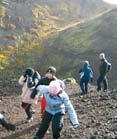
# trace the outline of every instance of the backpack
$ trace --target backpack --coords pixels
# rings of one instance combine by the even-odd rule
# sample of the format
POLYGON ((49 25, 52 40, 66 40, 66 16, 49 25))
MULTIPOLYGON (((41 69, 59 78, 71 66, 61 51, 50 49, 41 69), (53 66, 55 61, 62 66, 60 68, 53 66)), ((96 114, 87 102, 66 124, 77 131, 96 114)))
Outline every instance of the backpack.
POLYGON ((32 78, 35 83, 36 86, 41 78, 40 74, 36 71, 35 72, 32 78), (35 82, 35 79, 37 79, 37 82, 35 82))
POLYGON ((27 84, 28 88, 30 88, 36 86, 41 78, 40 74, 36 71, 35 71, 32 77, 28 78, 27 84))

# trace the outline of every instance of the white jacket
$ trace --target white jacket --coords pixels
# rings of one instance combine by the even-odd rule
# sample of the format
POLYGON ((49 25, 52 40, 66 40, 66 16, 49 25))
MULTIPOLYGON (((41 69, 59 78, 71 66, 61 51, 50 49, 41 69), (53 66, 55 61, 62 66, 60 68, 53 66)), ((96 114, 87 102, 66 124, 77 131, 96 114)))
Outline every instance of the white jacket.
POLYGON ((28 78, 27 80, 23 75, 22 75, 19 80, 19 82, 18 80, 19 84, 23 86, 22 89, 22 95, 21 93, 22 102, 32 104, 36 102, 37 99, 38 101, 38 95, 34 98, 36 99, 31 99, 30 94, 31 96, 32 91, 34 88, 35 87, 29 88, 28 88, 27 84, 28 78), (26 80, 26 81, 25 83, 25 78, 26 80))

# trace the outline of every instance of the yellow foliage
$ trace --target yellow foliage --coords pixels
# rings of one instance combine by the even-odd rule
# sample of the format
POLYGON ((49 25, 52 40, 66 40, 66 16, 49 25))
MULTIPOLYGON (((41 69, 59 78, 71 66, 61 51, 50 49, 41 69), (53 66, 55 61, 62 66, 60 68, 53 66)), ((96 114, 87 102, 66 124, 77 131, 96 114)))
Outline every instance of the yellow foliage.
POLYGON ((3 29, 4 27, 4 25, 2 21, 0 23, 0 29, 3 29))
POLYGON ((38 6, 32 10, 34 16, 37 18, 40 16, 43 16, 43 13, 41 9, 43 9, 39 6, 38 6))
POLYGON ((13 24, 9 24, 8 23, 7 28, 11 30, 15 30, 16 28, 17 27, 13 24))
POLYGON ((5 52, 3 52, 6 57, 9 57, 13 55, 15 51, 14 47, 12 46, 8 46, 6 50, 3 51, 5 52))
POLYGON ((39 37, 39 34, 37 29, 31 28, 30 31, 31 34, 35 34, 34 35, 39 37))
POLYGON ((0 54, 0 61, 4 59, 6 57, 2 54, 0 54))
POLYGON ((4 54, 0 53, 0 69, 4 69, 4 66, 8 65, 8 60, 6 56, 4 54))
POLYGON ((5 8, 4 7, 0 5, 0 17, 3 17, 5 14, 5 8))

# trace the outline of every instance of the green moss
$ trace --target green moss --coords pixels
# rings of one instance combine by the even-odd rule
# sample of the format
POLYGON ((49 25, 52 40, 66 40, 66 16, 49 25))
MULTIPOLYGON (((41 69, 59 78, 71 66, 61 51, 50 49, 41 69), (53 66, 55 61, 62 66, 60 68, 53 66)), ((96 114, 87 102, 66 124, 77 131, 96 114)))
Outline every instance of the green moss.
POLYGON ((2 6, 0 6, 0 18, 4 16, 5 14, 5 8, 2 6))
POLYGON ((95 35, 98 30, 98 28, 94 30, 90 29, 81 30, 80 32, 76 31, 80 29, 78 28, 76 28, 77 30, 74 29, 73 31, 71 30, 68 31, 59 36, 55 41, 55 44, 53 45, 57 45, 60 48, 67 52, 80 53, 81 53, 87 50, 91 47, 92 47, 93 41, 91 40, 91 36, 92 38, 94 34, 95 35))

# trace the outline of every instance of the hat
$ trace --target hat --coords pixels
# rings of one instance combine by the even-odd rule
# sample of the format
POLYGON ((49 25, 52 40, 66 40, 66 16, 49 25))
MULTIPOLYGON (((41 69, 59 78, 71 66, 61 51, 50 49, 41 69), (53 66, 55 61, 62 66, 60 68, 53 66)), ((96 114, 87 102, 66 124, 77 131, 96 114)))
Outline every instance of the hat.
MULTIPOLYGON (((52 81, 49 86, 48 89, 48 90, 50 94, 50 95, 55 96, 62 91, 63 91, 63 87, 62 89, 61 84, 59 81, 60 80, 54 80, 56 81, 52 81)), ((61 82, 62 82, 62 81, 61 80, 61 82)), ((64 84, 64 83, 63 82, 63 84, 64 84)))
POLYGON ((26 68, 25 72, 24 73, 30 77, 33 76, 34 72, 35 72, 33 68, 26 68))
POLYGON ((50 66, 47 71, 47 72, 52 73, 54 73, 55 75, 56 71, 56 68, 52 66, 50 66))

